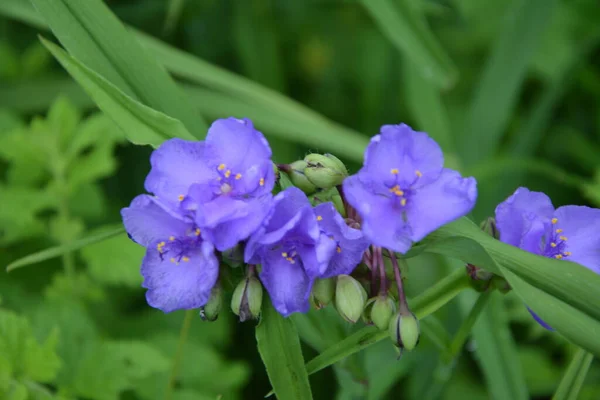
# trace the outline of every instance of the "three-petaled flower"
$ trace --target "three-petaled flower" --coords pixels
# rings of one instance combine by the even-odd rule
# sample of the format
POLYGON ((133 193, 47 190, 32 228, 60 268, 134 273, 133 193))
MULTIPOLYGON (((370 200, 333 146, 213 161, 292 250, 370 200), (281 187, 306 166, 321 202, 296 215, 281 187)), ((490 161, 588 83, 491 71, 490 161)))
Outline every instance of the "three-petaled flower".
POLYGON ((404 253, 416 242, 441 226, 468 213, 473 208, 477 195, 475 178, 462 178, 458 172, 443 167, 444 160, 440 146, 425 133, 413 131, 408 125, 383 125, 380 134, 373 137, 365 152, 363 168, 359 172, 344 181, 343 187, 348 203, 354 207, 362 219, 361 226, 366 237, 375 245, 404 253))
MULTIPOLYGON (((532 253, 547 257, 575 262, 595 272, 600 274, 600 236, 596 235, 600 227, 600 210, 584 206, 563 206, 555 210, 549 197, 542 192, 534 192, 522 187, 516 190, 508 199, 498 205, 495 211, 496 219, 496 225, 499 231, 501 241, 532 253)), ((533 312, 532 313, 536 320, 549 329, 551 328, 533 312)))

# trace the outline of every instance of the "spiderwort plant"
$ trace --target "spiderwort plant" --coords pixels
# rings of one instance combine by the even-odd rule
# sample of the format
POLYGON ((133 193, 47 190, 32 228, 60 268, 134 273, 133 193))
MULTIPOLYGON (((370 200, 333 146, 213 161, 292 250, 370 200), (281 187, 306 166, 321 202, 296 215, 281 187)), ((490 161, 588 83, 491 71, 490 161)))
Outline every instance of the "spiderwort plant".
MULTIPOLYGON (((497 206, 495 211, 496 219, 496 226, 499 231, 500 240, 529 252, 546 257, 576 262, 593 271, 600 274, 600 237, 597 233, 600 228, 600 210, 584 206, 568 205, 555 209, 549 197, 543 193, 530 191, 529 189, 520 187, 509 198, 497 206)), ((535 319, 548 330, 552 328, 530 310, 535 319)))

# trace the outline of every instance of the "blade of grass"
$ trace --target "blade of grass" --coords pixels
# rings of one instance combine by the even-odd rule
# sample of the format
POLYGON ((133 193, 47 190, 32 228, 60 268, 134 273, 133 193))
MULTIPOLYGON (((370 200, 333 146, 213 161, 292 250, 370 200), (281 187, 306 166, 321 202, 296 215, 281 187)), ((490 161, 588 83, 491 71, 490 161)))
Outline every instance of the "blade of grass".
POLYGON ((580 348, 579 347, 573 357, 552 399, 555 400, 577 400, 580 392, 593 359, 593 355, 580 348))

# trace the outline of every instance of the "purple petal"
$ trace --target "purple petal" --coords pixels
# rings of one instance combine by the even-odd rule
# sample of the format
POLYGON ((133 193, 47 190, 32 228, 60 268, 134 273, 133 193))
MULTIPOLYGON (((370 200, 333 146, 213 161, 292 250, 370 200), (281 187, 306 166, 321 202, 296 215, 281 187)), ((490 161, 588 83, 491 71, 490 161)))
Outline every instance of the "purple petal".
POLYGON ((371 187, 361 181, 359 177, 355 175, 347 178, 344 182, 343 187, 348 203, 354 207, 360 215, 362 219, 361 228, 366 238, 375 245, 391 249, 395 251, 405 253, 411 246, 412 242, 410 238, 411 234, 410 226, 405 222, 401 211, 393 206, 392 200, 386 197, 374 194, 371 187))
POLYGON ((223 251, 232 248, 239 242, 245 240, 260 227, 270 210, 270 206, 272 201, 272 197, 270 193, 257 198, 249 200, 237 206, 243 210, 243 215, 236 218, 222 221, 213 228, 209 228, 205 231, 209 239, 219 251, 223 251))
POLYGON ((164 142, 159 148, 152 153, 151 160, 151 170, 146 179, 145 186, 147 191, 172 204, 178 204, 182 196, 187 195, 189 187, 194 183, 200 182, 209 179, 216 178, 215 172, 209 169, 204 161, 206 157, 205 143, 184 140, 175 138, 164 142))
POLYGON ((242 120, 231 118, 216 120, 209 129, 206 139, 206 144, 210 149, 211 160, 214 160, 215 165, 224 164, 235 173, 239 172, 243 173, 253 166, 262 164, 266 160, 270 159, 272 153, 268 143, 263 134, 256 130, 249 119, 242 120))
POLYGON ((444 168, 438 180, 417 190, 409 200, 407 207, 407 218, 412 230, 411 238, 415 243, 439 227, 469 213, 474 206, 477 196, 476 182, 474 178, 462 178, 458 172, 444 168))
POLYGON ((324 235, 322 233, 315 244, 301 245, 297 246, 297 251, 300 256, 306 272, 309 277, 314 278, 320 277, 326 270, 332 258, 336 252, 336 243, 324 235))
POLYGON ((548 330, 552 331, 555 330, 544 321, 535 313, 528 307, 527 308, 528 310, 535 320, 543 327, 548 330))
POLYGON ((550 232, 550 222, 553 215, 554 209, 550 199, 543 193, 530 191, 526 188, 519 188, 507 200, 497 206, 495 211, 496 217, 496 224, 500 234, 500 240, 504 242, 536 254, 541 254, 542 250, 542 238, 550 232))
POLYGON ((425 133, 414 131, 406 124, 386 125, 381 128, 381 134, 373 137, 365 152, 364 169, 376 180, 398 178, 397 182, 402 187, 419 187, 435 181, 441 173, 444 161, 442 152, 438 144, 425 133))
POLYGON ((304 270, 303 266, 299 263, 292 264, 282 257, 278 251, 272 251, 266 253, 262 261, 262 270, 259 276, 269 294, 274 307, 279 313, 286 317, 295 312, 299 312, 306 313, 309 309, 309 298, 313 282, 307 275, 304 270))
POLYGON ((593 271, 600 274, 600 234, 600 210, 584 206, 565 206, 557 209, 554 215, 557 219, 556 223, 552 228, 562 229, 561 235, 567 238, 565 251, 566 250, 572 254, 566 260, 576 262, 593 271))
POLYGON ((176 264, 172 262, 167 258, 161 259, 160 254, 153 249, 149 249, 143 261, 141 271, 144 278, 143 287, 148 289, 146 296, 149 305, 165 312, 169 312, 180 309, 191 309, 200 307, 206 304, 210 296, 211 289, 215 285, 218 275, 219 267, 217 259, 214 254, 214 247, 208 242, 203 242, 200 247, 195 248, 187 254, 189 261, 176 264))
POLYGON ((164 240, 170 236, 180 236, 184 235, 187 229, 191 228, 193 224, 185 221, 183 217, 172 212, 155 198, 148 195, 138 195, 132 202, 129 207, 123 208, 121 212, 124 225, 127 232, 134 241, 145 247, 151 247, 158 241, 164 240))
POLYGON ((326 278, 344 274, 350 274, 354 269, 362 260, 363 254, 370 244, 363 234, 361 230, 355 229, 348 226, 343 218, 335 208, 332 203, 327 203, 319 204, 314 210, 315 215, 320 216, 319 222, 319 226, 324 233, 321 235, 321 239, 335 244, 335 251, 326 269, 321 272, 320 278, 326 278))

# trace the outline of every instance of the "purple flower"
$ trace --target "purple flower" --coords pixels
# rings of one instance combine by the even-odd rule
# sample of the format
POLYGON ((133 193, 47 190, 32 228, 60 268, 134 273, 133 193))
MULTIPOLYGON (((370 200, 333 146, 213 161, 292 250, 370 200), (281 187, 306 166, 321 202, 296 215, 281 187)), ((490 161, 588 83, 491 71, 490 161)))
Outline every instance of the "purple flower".
POLYGON ((121 213, 126 230, 133 240, 147 249, 142 265, 141 272, 144 278, 143 287, 148 289, 146 296, 148 304, 165 312, 169 312, 179 309, 189 309, 201 307, 208 301, 212 288, 218 279, 219 264, 214 252, 214 247, 210 241, 205 240, 203 233, 191 219, 171 210, 167 205, 161 203, 157 198, 147 195, 140 195, 134 199, 129 207, 122 209, 121 213))
POLYGON ((328 202, 319 205, 313 209, 321 232, 321 240, 332 240, 335 244, 335 251, 328 264, 321 266, 325 269, 319 271, 318 278, 328 278, 343 274, 348 276, 361 261, 365 250, 369 247, 370 243, 364 236, 361 230, 350 227, 336 209, 332 203, 328 202))
POLYGON ((264 224, 250 238, 245 249, 245 262, 263 265, 259 276, 270 296, 275 309, 284 316, 297 312, 307 312, 309 308, 309 297, 314 280, 321 272, 326 270, 331 258, 336 251, 336 242, 322 235, 310 202, 304 193, 293 186, 275 196, 272 209, 264 224))
POLYGON ((462 178, 458 172, 443 167, 443 154, 438 144, 425 133, 413 131, 408 125, 384 125, 379 135, 373 137, 365 153, 364 166, 358 173, 346 179, 343 186, 348 203, 354 207, 362 219, 361 227, 365 235, 373 244, 404 253, 410 248, 413 242, 417 242, 439 227, 468 213, 474 205, 477 195, 475 178, 462 178))
POLYGON ((227 250, 246 238, 259 227, 269 210, 272 199, 271 191, 274 185, 274 172, 271 160, 271 150, 264 136, 254 128, 249 119, 240 120, 233 118, 216 120, 210 128, 205 142, 192 142, 179 139, 172 139, 162 144, 153 154, 151 158, 152 169, 146 180, 146 189, 174 208, 180 208, 194 214, 196 223, 218 250, 227 250))
MULTIPOLYGON (((522 187, 516 190, 507 200, 497 206, 495 211, 496 217, 496 225, 500 233, 500 241, 507 243, 532 253, 551 258, 573 261, 595 272, 600 273, 600 237, 596 234, 600 228, 600 210, 583 206, 563 206, 555 210, 549 197, 540 192, 534 192, 522 187)), ((535 319, 545 327, 551 329, 548 325, 532 312, 535 319)))

